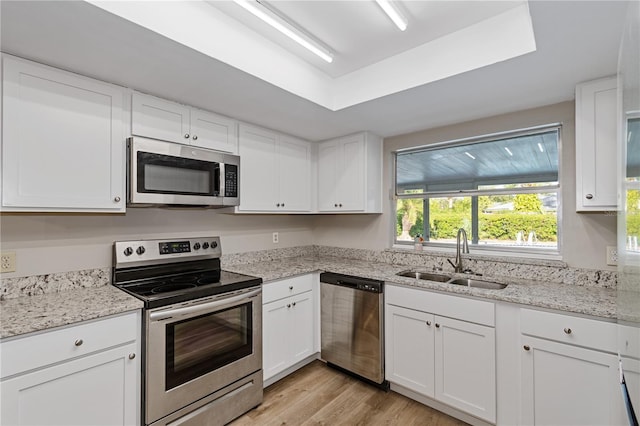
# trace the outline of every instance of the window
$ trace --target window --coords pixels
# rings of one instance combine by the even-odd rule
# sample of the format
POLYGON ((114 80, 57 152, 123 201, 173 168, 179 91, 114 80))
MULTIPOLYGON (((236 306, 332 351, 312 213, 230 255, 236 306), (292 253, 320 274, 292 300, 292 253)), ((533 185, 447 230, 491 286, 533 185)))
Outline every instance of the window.
POLYGON ((625 245, 627 253, 640 253, 640 248, 638 240, 640 239, 640 118, 635 114, 627 119, 627 135, 625 155, 626 159, 626 172, 623 186, 623 190, 626 195, 624 202, 626 220, 624 224, 625 232, 625 245))
POLYGON ((550 253, 558 253, 558 234, 559 152, 560 125, 553 125, 491 136, 444 143, 396 152, 395 172, 396 202, 396 244, 413 244, 415 237, 423 237, 427 245, 441 246, 454 245, 458 228, 464 228, 469 236, 469 243, 478 248, 550 253))

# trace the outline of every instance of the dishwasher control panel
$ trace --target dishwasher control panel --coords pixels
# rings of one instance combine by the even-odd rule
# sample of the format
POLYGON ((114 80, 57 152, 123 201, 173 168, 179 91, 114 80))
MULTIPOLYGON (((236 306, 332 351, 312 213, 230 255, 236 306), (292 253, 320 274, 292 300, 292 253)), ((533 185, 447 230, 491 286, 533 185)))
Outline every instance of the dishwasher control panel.
POLYGON ((352 288, 357 290, 370 292, 373 293, 383 293, 383 281, 348 275, 332 273, 322 273, 320 276, 320 282, 339 286, 352 288))

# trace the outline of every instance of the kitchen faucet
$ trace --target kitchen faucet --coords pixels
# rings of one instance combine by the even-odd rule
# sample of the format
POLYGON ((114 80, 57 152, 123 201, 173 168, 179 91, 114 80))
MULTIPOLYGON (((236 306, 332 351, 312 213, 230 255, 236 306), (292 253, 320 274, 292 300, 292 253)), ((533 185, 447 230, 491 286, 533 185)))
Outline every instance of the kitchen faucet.
POLYGON ((446 260, 454 267, 454 272, 459 273, 463 272, 462 259, 462 253, 469 253, 468 242, 466 231, 462 228, 459 228, 456 239, 456 255, 455 264, 449 259, 446 260), (461 249, 461 238, 462 240, 462 252, 461 249))

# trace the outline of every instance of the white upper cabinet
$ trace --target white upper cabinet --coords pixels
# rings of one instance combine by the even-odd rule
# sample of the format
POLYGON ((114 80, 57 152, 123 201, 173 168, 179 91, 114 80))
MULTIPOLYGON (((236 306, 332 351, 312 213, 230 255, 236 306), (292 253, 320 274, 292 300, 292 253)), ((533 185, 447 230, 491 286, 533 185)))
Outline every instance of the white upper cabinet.
POLYGON ((2 211, 80 212, 124 212, 126 195, 125 186, 125 143, 123 109, 126 90, 120 87, 7 55, 2 55, 3 78, 2 101, 2 211))
POLYGON ((318 149, 318 211, 323 212, 334 212, 381 213, 382 209, 382 138, 368 133, 359 133, 354 135, 344 137, 320 143, 318 149))
POLYGON ((134 92, 132 99, 132 134, 151 138, 196 146, 216 150, 237 153, 237 121, 209 112, 145 94, 134 92))
POLYGON ((615 210, 617 206, 617 164, 616 160, 617 152, 617 128, 616 124, 617 100, 616 77, 582 83, 576 86, 576 211, 598 211, 615 210))
POLYGON ((239 153, 241 158, 240 179, 241 202, 237 212, 275 212, 282 213, 311 212, 311 179, 312 167, 310 143, 255 126, 241 124, 239 132, 239 153))

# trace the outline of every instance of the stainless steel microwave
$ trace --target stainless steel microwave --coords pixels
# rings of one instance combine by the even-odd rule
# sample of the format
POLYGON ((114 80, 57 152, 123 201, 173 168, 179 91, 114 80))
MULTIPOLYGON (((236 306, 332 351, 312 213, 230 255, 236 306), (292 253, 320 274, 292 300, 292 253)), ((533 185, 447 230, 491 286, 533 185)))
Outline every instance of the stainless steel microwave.
POLYGON ((127 205, 134 207, 163 206, 183 206, 217 208, 239 205, 239 176, 240 158, 236 155, 185 145, 137 137, 127 138, 127 205))

